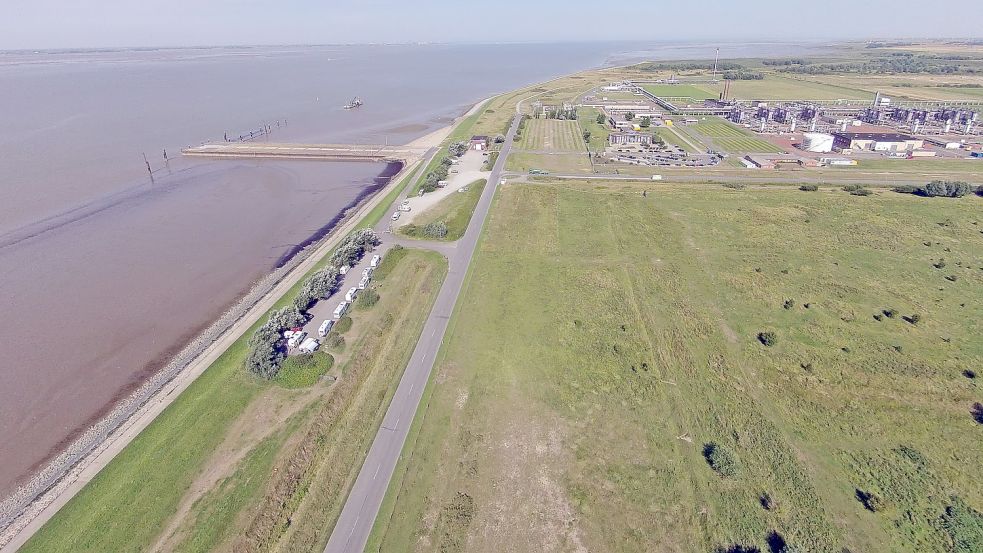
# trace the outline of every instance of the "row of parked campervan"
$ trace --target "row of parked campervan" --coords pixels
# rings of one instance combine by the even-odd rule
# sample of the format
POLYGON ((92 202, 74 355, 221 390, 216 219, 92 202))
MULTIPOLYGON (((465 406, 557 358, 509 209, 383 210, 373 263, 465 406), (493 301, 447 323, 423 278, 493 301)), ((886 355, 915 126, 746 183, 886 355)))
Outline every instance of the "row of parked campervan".
POLYGON ((296 329, 283 332, 289 348, 298 348, 301 353, 312 353, 319 348, 320 342, 316 339, 309 336, 306 332, 301 329, 296 329))

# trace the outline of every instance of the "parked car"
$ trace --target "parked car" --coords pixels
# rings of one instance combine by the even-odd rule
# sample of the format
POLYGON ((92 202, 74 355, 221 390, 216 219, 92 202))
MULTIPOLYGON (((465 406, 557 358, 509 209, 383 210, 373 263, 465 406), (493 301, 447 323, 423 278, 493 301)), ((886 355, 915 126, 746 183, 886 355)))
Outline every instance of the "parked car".
POLYGON ((397 211, 392 214, 391 219, 394 221, 398 220, 400 217, 400 213, 401 212, 397 211))

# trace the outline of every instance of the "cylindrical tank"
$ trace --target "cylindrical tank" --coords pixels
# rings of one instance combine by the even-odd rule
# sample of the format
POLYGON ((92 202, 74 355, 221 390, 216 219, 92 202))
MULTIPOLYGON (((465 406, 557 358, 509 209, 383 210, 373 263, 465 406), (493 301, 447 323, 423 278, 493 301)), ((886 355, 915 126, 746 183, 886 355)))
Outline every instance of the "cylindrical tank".
POLYGON ((803 136, 802 149, 809 152, 820 153, 828 153, 832 151, 834 141, 834 137, 831 135, 823 133, 805 133, 803 136))

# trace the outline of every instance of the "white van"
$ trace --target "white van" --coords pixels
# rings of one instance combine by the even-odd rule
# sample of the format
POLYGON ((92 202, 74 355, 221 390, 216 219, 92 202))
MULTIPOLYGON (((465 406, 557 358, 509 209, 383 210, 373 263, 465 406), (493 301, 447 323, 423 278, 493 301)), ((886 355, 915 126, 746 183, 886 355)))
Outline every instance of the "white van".
POLYGON ((363 276, 358 285, 358 290, 365 290, 370 280, 370 276, 363 276))
POLYGON ((401 212, 398 211, 394 212, 391 218, 394 221, 398 220, 400 217, 400 213, 401 212))
POLYGON ((300 344, 307 338, 308 334, 302 331, 296 333, 289 338, 288 343, 289 348, 295 348, 300 344))
POLYGON ((333 315, 335 319, 340 319, 347 311, 349 303, 344 301, 338 305, 334 311, 333 315))
POLYGON ((339 269, 339 273, 342 275, 346 275, 350 268, 348 265, 344 265, 339 269))
POLYGON ((358 288, 354 287, 351 287, 347 292, 345 296, 345 300, 350 303, 354 301, 358 291, 358 288))
POLYGON ((300 346, 299 348, 302 353, 314 353, 318 349, 320 345, 319 341, 313 338, 307 338, 300 346))
POLYGON ((318 330, 319 336, 323 338, 328 334, 333 326, 335 321, 332 319, 327 319, 322 322, 318 330))
POLYGON ((381 260, 381 256, 379 255, 375 255, 371 258, 370 267, 374 268, 378 267, 379 263, 381 260))

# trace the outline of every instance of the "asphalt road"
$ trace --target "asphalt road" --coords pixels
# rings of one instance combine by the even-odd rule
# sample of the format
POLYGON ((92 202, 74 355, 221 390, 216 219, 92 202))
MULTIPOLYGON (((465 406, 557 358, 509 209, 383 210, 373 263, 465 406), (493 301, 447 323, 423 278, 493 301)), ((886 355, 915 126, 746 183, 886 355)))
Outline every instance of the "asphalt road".
POLYGON ((430 375, 453 309, 463 286, 464 280, 514 139, 520 118, 516 117, 513 121, 500 154, 478 203, 466 232, 453 249, 448 249, 449 271, 442 285, 413 354, 407 366, 386 414, 325 548, 325 553, 361 553, 366 545, 430 375))

